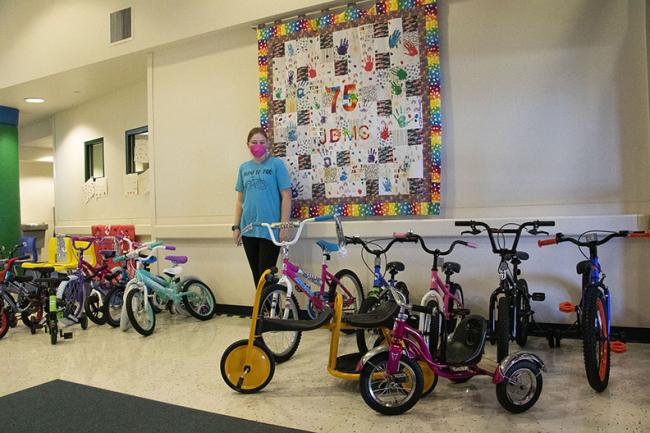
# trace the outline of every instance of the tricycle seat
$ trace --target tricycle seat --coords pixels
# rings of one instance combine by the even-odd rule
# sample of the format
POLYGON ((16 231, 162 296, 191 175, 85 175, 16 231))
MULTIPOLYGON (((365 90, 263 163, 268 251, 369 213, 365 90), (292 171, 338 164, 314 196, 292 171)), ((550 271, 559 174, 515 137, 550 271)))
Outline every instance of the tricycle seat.
POLYGON ((311 320, 275 319, 260 317, 258 323, 258 333, 273 331, 307 331, 317 329, 321 327, 330 320, 332 316, 332 312, 331 308, 327 307, 322 311, 321 311, 315 319, 311 320))
POLYGON ((462 365, 475 364, 479 362, 482 356, 487 332, 487 323, 485 319, 478 315, 470 315, 462 320, 458 325, 447 348, 447 363, 450 365, 462 365))
POLYGON ((384 301, 375 309, 369 312, 363 313, 358 313, 344 314, 342 318, 342 322, 358 328, 376 328, 381 327, 392 328, 394 319, 399 309, 398 305, 394 302, 390 301, 384 301))

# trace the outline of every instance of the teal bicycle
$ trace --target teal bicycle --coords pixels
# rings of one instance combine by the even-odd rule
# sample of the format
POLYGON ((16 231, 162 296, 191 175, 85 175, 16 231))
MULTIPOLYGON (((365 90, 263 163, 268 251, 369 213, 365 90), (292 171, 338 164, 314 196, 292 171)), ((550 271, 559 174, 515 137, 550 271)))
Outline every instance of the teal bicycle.
POLYGON ((176 250, 173 246, 165 245, 159 241, 147 243, 123 256, 116 257, 115 260, 132 259, 137 261, 137 266, 134 278, 127 283, 125 290, 125 299, 124 306, 126 313, 121 315, 121 321, 126 322, 121 324, 121 329, 126 330, 130 324, 139 333, 144 336, 151 335, 154 331, 156 323, 156 314, 166 308, 173 312, 186 312, 198 319, 203 321, 211 319, 214 315, 216 302, 213 293, 207 285, 196 277, 180 278, 183 270, 181 265, 187 263, 187 256, 165 256, 166 260, 172 263, 171 267, 164 270, 161 276, 151 273, 148 268, 157 260, 154 254, 157 249, 176 250))

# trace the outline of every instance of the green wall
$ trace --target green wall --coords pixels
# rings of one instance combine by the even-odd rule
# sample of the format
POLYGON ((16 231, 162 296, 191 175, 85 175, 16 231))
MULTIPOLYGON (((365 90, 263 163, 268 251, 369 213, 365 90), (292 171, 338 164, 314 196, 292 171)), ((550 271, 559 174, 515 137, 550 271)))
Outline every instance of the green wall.
POLYGON ((0 245, 4 245, 9 249, 15 245, 21 235, 20 206, 19 181, 18 131, 15 126, 0 123, 0 245))

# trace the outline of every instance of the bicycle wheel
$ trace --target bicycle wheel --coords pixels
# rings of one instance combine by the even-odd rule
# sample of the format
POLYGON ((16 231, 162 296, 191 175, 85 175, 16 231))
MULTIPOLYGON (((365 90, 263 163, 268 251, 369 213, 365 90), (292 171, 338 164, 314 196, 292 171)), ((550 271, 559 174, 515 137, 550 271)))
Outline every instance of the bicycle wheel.
MULTIPOLYGON (((356 330, 356 340, 358 349, 360 353, 365 353, 372 348, 376 346, 383 337, 383 333, 380 328, 365 328, 356 330)), ((358 311, 360 313, 367 313, 376 309, 380 305, 380 300, 373 296, 363 300, 358 311)))
POLYGON ((104 306, 105 300, 101 293, 95 290, 93 290, 90 295, 86 300, 85 307, 85 312, 87 317, 94 323, 101 326, 106 323, 106 319, 105 310, 104 306))
MULTIPOLYGON (((299 306, 294 294, 287 302, 287 287, 277 284, 265 286, 261 294, 259 315, 261 319, 266 318, 282 319, 285 310, 285 306, 288 306, 286 320, 299 320, 299 306)), ((301 331, 273 331, 262 333, 260 337, 262 342, 265 346, 273 355, 277 363, 281 363, 286 361, 291 358, 296 351, 300 342, 301 336, 301 331)))
POLYGON ((510 332, 510 306, 508 297, 504 296, 498 299, 496 333, 497 343, 497 362, 501 362, 508 354, 509 350, 510 332))
POLYGON ((136 330, 139 333, 144 336, 148 336, 152 334, 155 328, 156 318, 150 302, 146 299, 143 291, 139 289, 131 289, 128 294, 126 300, 126 312, 131 324, 136 330))
POLYGON ((8 331, 9 325, 9 321, 7 312, 1 299, 0 300, 0 339, 4 337, 8 331))
POLYGON ((337 292, 341 294, 343 298, 343 313, 357 313, 364 299, 364 295, 362 285, 359 278, 353 271, 346 269, 342 269, 335 274, 335 278, 339 281, 340 285, 333 281, 330 286, 328 294, 328 299, 331 303, 332 306, 337 292), (344 287, 349 294, 342 288, 344 287))
POLYGON ((526 345, 528 336, 531 313, 530 301, 527 282, 522 279, 517 281, 518 293, 516 298, 517 318, 517 324, 516 331, 517 329, 515 340, 520 347, 524 347, 526 345))
POLYGON ((364 366, 360 375, 360 386, 361 394, 366 404, 376 411, 386 415, 396 415, 404 413, 417 403, 422 393, 424 379, 422 371, 417 362, 405 356, 400 357, 398 371, 393 375, 387 375, 386 370, 389 356, 389 352, 381 352, 368 360, 364 366))
POLYGON ((259 341, 254 341, 251 354, 249 356, 249 365, 248 370, 244 375, 244 370, 246 366, 247 339, 237 341, 229 346, 224 352, 221 358, 220 367, 221 374, 224 381, 228 386, 237 391, 244 394, 260 392, 271 380, 274 374, 275 366, 275 361, 271 352, 259 341))
POLYGON ((104 304, 104 315, 106 319, 106 323, 113 328, 119 327, 120 323, 122 306, 124 301, 124 286, 119 285, 111 288, 106 296, 106 300, 104 304))
POLYGON ((52 345, 56 345, 57 344, 58 330, 58 326, 56 320, 50 320, 49 322, 48 328, 52 345))
POLYGON ((181 293, 187 292, 188 296, 183 296, 182 300, 183 304, 189 313, 194 317, 203 321, 211 319, 214 315, 216 302, 213 294, 208 286, 198 279, 188 279, 182 283, 181 293))
POLYGON ((582 325, 584 360, 585 368, 589 384, 592 388, 598 392, 604 391, 608 385, 610 370, 610 336, 608 335, 607 322, 608 313, 607 308, 607 303, 600 289, 594 286, 588 286, 584 301, 583 320, 582 325))
MULTIPOLYGON (((456 283, 452 283, 451 292, 453 294, 458 294, 461 301, 460 305, 455 299, 450 299, 447 306, 447 311, 451 311, 455 309, 462 308, 462 305, 464 305, 464 297, 462 289, 460 285, 456 283)), ((446 321, 447 331, 448 335, 453 333, 459 321, 458 317, 455 316, 446 321)))
POLYGON ((502 407, 513 413, 520 413, 526 411, 535 404, 541 394, 543 382, 540 370, 538 366, 529 360, 521 360, 516 362, 506 371, 504 380, 496 386, 496 390, 497 398, 502 407))

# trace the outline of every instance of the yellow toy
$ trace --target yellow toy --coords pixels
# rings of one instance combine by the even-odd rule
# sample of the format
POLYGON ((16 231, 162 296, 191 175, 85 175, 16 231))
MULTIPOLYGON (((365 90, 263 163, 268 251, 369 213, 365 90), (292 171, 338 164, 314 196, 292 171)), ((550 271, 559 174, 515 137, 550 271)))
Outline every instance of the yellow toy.
MULTIPOLYGON (((72 242, 71 238, 64 236, 51 237, 48 243, 48 262, 44 263, 22 263, 22 269, 31 269, 54 268, 55 272, 64 273, 76 269, 78 264, 78 253, 72 246, 72 242)), ((84 260, 94 267, 96 264, 95 248, 94 243, 90 248, 85 251, 83 256, 84 260)), ((89 243, 87 242, 78 241, 77 245, 84 247, 89 243)))

